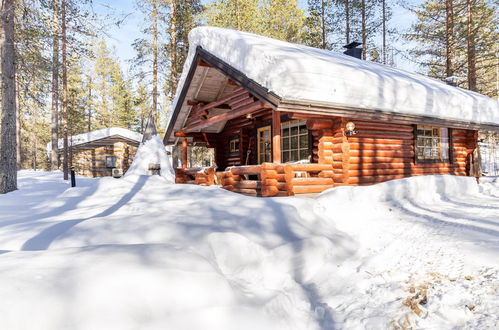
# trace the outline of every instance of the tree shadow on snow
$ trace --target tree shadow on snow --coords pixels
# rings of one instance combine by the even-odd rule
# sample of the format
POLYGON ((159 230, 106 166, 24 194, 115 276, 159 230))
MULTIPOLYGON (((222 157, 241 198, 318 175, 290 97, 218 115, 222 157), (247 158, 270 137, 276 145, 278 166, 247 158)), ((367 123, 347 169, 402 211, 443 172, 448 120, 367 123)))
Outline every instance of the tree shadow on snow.
MULTIPOLYGON (((95 218, 109 216, 128 203, 145 184, 148 179, 148 176, 141 176, 130 191, 127 194, 123 195, 121 199, 110 207, 98 214, 86 218, 67 220, 53 225, 45 229, 25 242, 20 250, 27 251, 46 250, 55 239, 75 226, 87 220, 95 218)), ((77 200, 75 206, 83 200, 77 200)))

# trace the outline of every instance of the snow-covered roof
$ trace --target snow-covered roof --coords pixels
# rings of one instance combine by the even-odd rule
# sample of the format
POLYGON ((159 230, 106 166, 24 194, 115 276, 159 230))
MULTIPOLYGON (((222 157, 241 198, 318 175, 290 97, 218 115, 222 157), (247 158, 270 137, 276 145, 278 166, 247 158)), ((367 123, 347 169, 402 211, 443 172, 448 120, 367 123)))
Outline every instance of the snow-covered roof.
MULTIPOLYGON (((68 144, 74 146, 80 145, 99 140, 114 136, 120 136, 126 139, 132 140, 140 143, 142 140, 142 134, 135 132, 129 130, 124 128, 118 127, 111 127, 80 134, 68 137, 68 144)), ((63 138, 58 139, 58 150, 63 148, 63 138)), ((50 153, 51 147, 52 145, 50 141, 47 145, 47 152, 50 153)))
POLYGON ((499 125, 499 102, 489 97, 470 91, 448 85, 441 81, 417 74, 321 49, 281 41, 249 33, 214 27, 197 27, 189 33, 190 50, 177 91, 177 96, 172 105, 173 109, 177 109, 177 102, 183 102, 179 96, 185 83, 198 46, 242 73, 255 82, 286 101, 312 102, 316 104, 350 108, 383 111, 391 113, 412 115, 489 125, 499 125))

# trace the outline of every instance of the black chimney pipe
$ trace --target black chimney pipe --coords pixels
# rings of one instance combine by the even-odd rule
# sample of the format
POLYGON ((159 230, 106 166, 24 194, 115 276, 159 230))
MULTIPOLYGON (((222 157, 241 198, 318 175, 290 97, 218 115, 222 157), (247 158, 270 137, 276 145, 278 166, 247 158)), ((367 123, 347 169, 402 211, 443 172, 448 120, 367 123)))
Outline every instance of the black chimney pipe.
POLYGON ((362 58, 362 49, 357 47, 363 44, 355 41, 354 41, 342 47, 348 49, 342 53, 346 55, 347 55, 360 59, 362 58))

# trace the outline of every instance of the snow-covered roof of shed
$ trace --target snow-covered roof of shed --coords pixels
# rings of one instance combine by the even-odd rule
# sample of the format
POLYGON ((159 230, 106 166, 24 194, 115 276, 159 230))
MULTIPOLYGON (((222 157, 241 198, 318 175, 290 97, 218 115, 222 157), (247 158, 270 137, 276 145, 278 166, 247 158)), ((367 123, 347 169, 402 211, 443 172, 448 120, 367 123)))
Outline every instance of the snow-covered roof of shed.
POLYGON ((250 79, 274 93, 284 100, 290 100, 361 109, 377 110, 401 114, 414 115, 482 124, 499 125, 499 102, 489 97, 470 91, 448 85, 441 81, 417 74, 321 49, 281 41, 249 33, 214 27, 199 27, 192 30, 189 34, 190 49, 173 106, 175 108, 198 46, 243 73, 250 79))
MULTIPOLYGON (((119 136, 129 140, 135 141, 139 143, 142 141, 142 134, 135 132, 129 130, 124 128, 118 127, 112 127, 79 134, 68 138, 68 144, 74 146, 80 145, 103 139, 114 136, 119 136)), ((58 149, 63 149, 63 139, 58 139, 58 149)), ((51 147, 52 145, 50 141, 47 145, 47 152, 50 153, 51 147)))

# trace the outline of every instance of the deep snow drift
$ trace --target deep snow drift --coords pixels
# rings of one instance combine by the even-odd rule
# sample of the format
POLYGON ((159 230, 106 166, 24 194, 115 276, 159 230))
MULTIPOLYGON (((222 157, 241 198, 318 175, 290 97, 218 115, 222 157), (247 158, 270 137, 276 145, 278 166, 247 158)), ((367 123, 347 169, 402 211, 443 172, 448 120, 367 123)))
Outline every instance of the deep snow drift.
POLYGON ((167 153, 164 145, 159 135, 155 134, 147 141, 141 143, 136 153, 132 164, 125 174, 125 177, 128 177, 140 175, 149 175, 149 164, 160 164, 160 176, 166 179, 170 183, 175 183, 175 174, 171 164, 170 159, 167 153))
POLYGON ((159 176, 131 176, 124 178, 78 179, 76 188, 69 188, 58 173, 21 171, 20 190, 0 197, 0 296, 9 298, 0 300, 0 325, 6 329, 332 329, 383 329, 399 326, 440 329, 462 328, 496 328, 499 324, 499 182, 490 180, 477 187, 473 179, 447 176, 419 177, 389 182, 369 187, 342 187, 325 192, 315 199, 297 198, 252 198, 231 193, 218 188, 168 184, 159 176))

